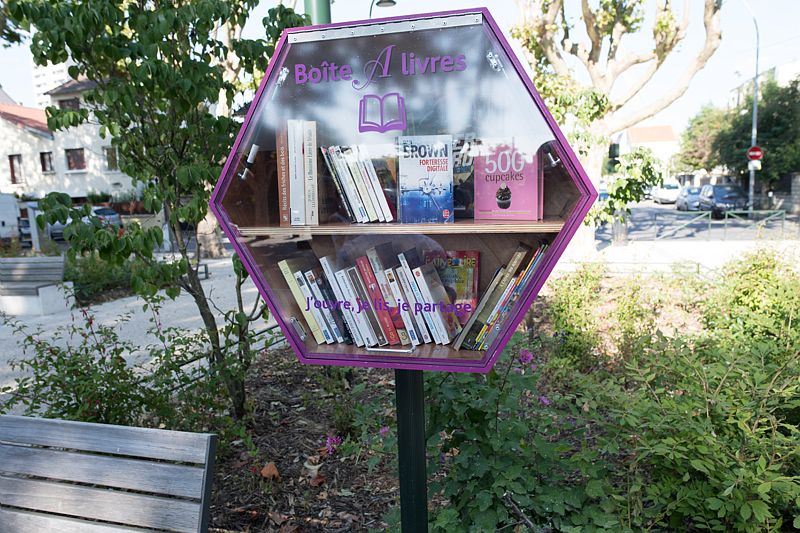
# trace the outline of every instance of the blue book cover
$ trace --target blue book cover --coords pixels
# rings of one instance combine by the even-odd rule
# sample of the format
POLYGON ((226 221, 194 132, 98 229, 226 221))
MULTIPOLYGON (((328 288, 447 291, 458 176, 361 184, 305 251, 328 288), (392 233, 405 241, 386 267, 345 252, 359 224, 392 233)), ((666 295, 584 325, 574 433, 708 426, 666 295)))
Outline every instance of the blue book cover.
POLYGON ((402 223, 450 223, 454 221, 453 192, 453 159, 452 146, 453 140, 451 135, 427 135, 423 136, 398 136, 398 220, 402 223))

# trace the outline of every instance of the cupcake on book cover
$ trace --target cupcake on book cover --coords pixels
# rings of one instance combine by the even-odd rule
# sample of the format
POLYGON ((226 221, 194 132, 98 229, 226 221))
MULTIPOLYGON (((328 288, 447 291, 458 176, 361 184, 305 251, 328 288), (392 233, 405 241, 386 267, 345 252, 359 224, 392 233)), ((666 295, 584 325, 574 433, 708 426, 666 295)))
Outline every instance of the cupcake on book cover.
POLYGON ((453 140, 451 135, 426 135, 424 136, 402 136, 398 138, 398 169, 399 201, 398 218, 400 223, 439 223, 454 222, 453 187, 453 140))
POLYGON ((526 220, 533 221, 539 219, 539 175, 541 171, 535 148, 525 143, 510 141, 505 142, 486 142, 482 145, 480 154, 474 158, 475 219, 506 220, 526 220))

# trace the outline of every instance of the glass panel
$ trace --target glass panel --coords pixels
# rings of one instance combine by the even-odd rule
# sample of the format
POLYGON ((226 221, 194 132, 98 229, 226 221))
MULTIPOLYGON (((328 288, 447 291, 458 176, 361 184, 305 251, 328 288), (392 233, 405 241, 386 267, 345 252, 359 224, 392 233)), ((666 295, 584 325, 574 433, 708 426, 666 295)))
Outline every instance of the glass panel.
POLYGON ((321 361, 349 354, 350 360, 424 360, 436 365, 482 365, 522 315, 522 302, 541 285, 540 271, 552 243, 581 196, 564 162, 558 141, 500 43, 479 15, 425 20, 415 29, 408 21, 399 33, 390 26, 354 27, 352 38, 339 38, 348 28, 289 34, 289 43, 273 58, 274 68, 246 126, 225 183, 221 205, 250 257, 244 256, 294 344, 307 359, 321 361))

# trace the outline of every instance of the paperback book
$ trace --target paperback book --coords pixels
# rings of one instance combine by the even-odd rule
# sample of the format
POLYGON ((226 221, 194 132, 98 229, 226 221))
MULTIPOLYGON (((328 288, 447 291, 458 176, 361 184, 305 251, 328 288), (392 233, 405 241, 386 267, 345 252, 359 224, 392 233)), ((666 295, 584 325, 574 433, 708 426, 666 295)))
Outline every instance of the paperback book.
POLYGON ((425 136, 398 136, 398 203, 398 218, 400 223, 446 223, 454 221, 453 190, 453 156, 451 135, 429 135, 425 136))
POLYGON ((504 220, 523 220, 534 221, 540 218, 539 204, 540 174, 542 170, 535 149, 520 139, 484 141, 479 154, 474 159, 474 167, 475 219, 504 220))
POLYGON ((474 214, 474 157, 478 148, 478 142, 473 134, 454 135, 453 146, 453 191, 454 219, 473 218, 474 214))
POLYGON ((440 249, 426 251, 424 257, 425 263, 433 263, 451 301, 456 304, 458 321, 461 325, 465 325, 476 308, 478 303, 479 266, 480 260, 480 252, 476 250, 446 251, 440 249))

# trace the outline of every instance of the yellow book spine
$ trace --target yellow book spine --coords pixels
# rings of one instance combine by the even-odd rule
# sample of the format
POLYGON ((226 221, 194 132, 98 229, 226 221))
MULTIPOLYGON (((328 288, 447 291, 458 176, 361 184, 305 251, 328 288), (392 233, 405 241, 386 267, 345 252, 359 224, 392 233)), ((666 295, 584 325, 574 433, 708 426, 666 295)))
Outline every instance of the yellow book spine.
POLYGON ((288 285, 290 290, 302 313, 305 320, 308 325, 312 335, 318 344, 323 344, 325 340, 317 322, 309 311, 306 311, 306 306, 305 299, 301 292, 286 260, 278 261, 278 266, 288 285))

